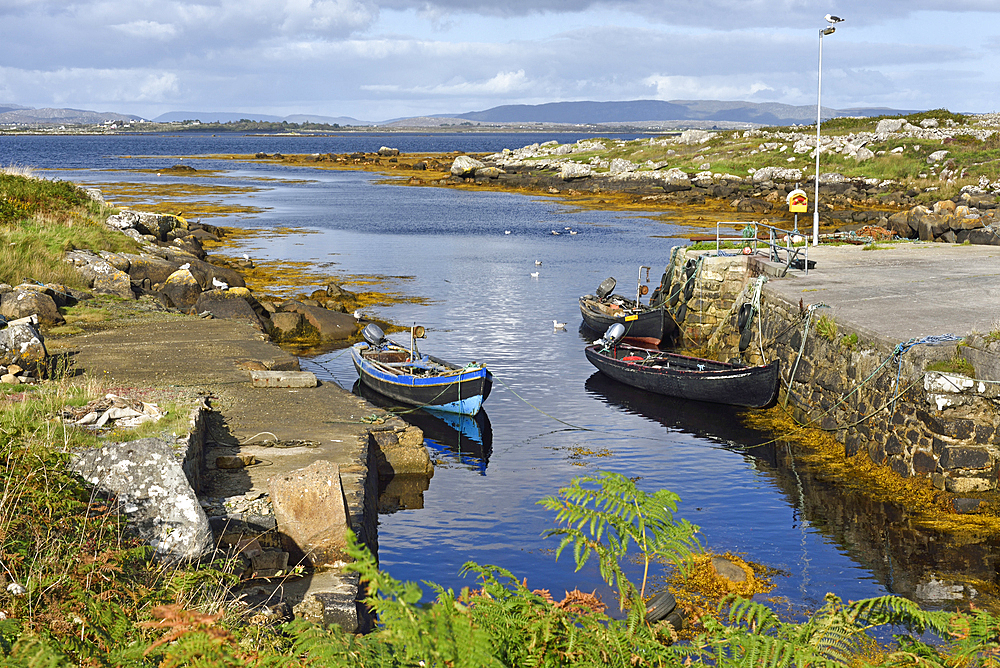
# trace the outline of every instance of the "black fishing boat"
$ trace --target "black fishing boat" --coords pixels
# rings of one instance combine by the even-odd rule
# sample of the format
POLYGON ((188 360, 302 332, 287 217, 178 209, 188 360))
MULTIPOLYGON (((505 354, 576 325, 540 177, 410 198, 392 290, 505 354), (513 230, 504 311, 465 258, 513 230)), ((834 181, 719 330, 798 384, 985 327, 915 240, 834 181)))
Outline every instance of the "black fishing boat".
POLYGON ((613 292, 617 281, 610 277, 602 282, 594 295, 585 295, 579 298, 581 314, 587 327, 602 335, 613 325, 620 322, 625 328, 627 337, 655 345, 671 340, 678 334, 679 330, 674 318, 668 310, 666 300, 654 298, 651 304, 643 305, 640 301, 641 297, 649 289, 641 282, 642 270, 646 269, 648 282, 648 267, 642 266, 640 270, 640 276, 635 301, 613 292))
POLYGON ((365 341, 352 346, 352 358, 361 382, 382 394, 403 403, 428 409, 475 416, 491 391, 492 375, 483 364, 473 362, 460 366, 429 355, 421 355, 416 348, 415 339, 424 337, 424 327, 411 328, 411 340, 409 349, 385 338, 381 329, 371 322, 362 332, 365 341))
POLYGON ((766 365, 750 366, 685 356, 622 343, 625 330, 623 325, 617 324, 608 329, 606 336, 585 349, 588 360, 600 371, 616 381, 653 393, 686 399, 755 408, 772 405, 778 395, 780 378, 778 359, 766 365))

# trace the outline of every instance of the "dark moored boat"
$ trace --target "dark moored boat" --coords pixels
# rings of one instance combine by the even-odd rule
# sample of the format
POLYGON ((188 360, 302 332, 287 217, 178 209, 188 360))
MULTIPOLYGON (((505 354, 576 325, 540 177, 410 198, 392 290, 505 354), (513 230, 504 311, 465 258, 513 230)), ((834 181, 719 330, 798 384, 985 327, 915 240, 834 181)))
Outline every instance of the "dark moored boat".
POLYGON ((586 357, 598 370, 617 381, 646 391, 673 397, 755 408, 769 406, 776 400, 779 388, 779 363, 776 359, 767 365, 747 366, 679 355, 620 343, 624 330, 624 326, 616 325, 609 329, 607 336, 585 349, 586 357))
POLYGON ((666 307, 665 301, 648 305, 641 304, 639 300, 643 286, 640 284, 635 301, 620 295, 612 293, 616 284, 615 279, 609 277, 599 286, 595 295, 585 295, 579 298, 580 309, 585 325, 599 334, 605 333, 610 326, 620 322, 626 329, 626 336, 656 345, 674 338, 679 331, 676 322, 666 307))
POLYGON ((411 345, 408 349, 385 338, 382 330, 370 323, 363 331, 365 341, 352 346, 352 358, 361 382, 383 395, 408 405, 467 415, 476 415, 489 394, 492 386, 492 375, 484 365, 475 362, 459 366, 431 356, 421 354, 416 350, 415 339, 423 337, 423 327, 416 327, 411 330, 411 345))

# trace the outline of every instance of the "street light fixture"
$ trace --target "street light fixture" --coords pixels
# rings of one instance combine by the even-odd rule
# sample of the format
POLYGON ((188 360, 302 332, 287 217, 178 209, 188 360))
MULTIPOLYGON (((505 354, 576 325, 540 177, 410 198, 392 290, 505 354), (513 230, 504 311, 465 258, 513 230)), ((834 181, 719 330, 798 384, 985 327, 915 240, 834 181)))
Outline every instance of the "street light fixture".
MULTIPOLYGON (((813 234, 813 246, 818 245, 819 225, 819 185, 820 175, 819 166, 821 145, 820 144, 821 112, 822 66, 822 53, 823 37, 833 34, 836 29, 831 25, 819 31, 819 54, 817 108, 816 139, 816 159, 814 181, 815 188, 814 199, 813 234)), ((825 18, 831 24, 842 22, 842 18, 828 14, 825 18)))

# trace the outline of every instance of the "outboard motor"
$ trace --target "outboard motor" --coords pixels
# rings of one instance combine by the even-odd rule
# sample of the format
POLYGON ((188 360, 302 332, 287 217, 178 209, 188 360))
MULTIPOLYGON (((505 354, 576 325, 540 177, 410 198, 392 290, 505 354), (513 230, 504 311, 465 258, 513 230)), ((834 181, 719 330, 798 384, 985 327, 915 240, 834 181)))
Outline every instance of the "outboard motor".
POLYGON ((384 332, 374 323, 369 323, 364 328, 362 332, 363 339, 373 348, 379 348, 385 340, 384 332))
POLYGON ((594 343, 600 343, 607 347, 614 347, 624 336, 626 331, 624 325, 620 323, 615 323, 607 330, 603 338, 594 343))
POLYGON ((612 293, 616 285, 616 279, 609 277, 600 283, 596 292, 597 299, 603 299, 612 293))

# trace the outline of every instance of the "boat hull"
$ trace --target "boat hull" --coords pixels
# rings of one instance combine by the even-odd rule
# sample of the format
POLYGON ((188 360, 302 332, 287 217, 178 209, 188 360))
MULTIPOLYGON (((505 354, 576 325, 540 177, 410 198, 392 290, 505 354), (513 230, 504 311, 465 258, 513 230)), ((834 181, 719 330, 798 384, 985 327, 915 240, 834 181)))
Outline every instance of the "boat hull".
POLYGON ((764 366, 742 366, 625 346, 608 351, 599 346, 590 346, 585 349, 588 360, 600 371, 616 381, 653 393, 673 397, 753 408, 761 408, 773 404, 777 398, 779 387, 779 362, 775 360, 764 366), (646 357, 655 357, 658 361, 657 367, 641 363, 646 357))
POLYGON ((492 388, 492 374, 483 366, 468 368, 456 367, 435 358, 428 358, 435 362, 452 367, 452 372, 447 375, 421 376, 388 373, 362 356, 362 351, 367 344, 358 344, 352 348, 352 358, 361 382, 377 392, 402 403, 427 409, 476 416, 492 388))
POLYGON ((585 326, 599 334, 604 334, 611 325, 620 323, 626 328, 625 337, 637 339, 657 345, 664 341, 673 339, 679 331, 678 326, 665 306, 643 310, 637 313, 624 313, 613 315, 601 310, 599 300, 589 296, 583 296, 579 301, 581 313, 585 326))

